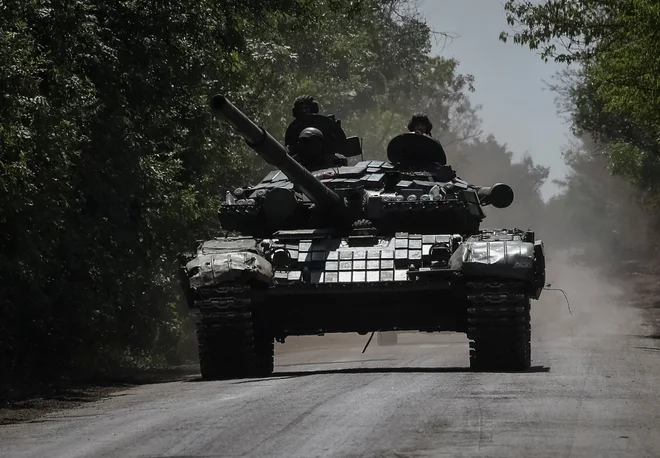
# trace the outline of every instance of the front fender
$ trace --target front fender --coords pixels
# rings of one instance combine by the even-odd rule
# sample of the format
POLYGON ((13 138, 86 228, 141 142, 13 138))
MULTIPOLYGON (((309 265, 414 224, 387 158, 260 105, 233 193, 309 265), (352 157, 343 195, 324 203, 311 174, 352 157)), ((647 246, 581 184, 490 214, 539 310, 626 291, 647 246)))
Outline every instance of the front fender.
POLYGON ((246 251, 199 255, 185 265, 189 283, 191 288, 197 288, 229 282, 241 282, 253 280, 265 283, 270 285, 274 276, 272 265, 261 255, 246 251))
POLYGON ((503 241, 468 241, 463 243, 453 254, 450 260, 450 267, 461 272, 464 276, 475 277, 499 278, 525 281, 529 284, 531 296, 538 299, 545 283, 545 258, 543 250, 543 243, 539 240, 533 243, 519 240, 505 240, 503 241))
POLYGON ((265 257, 263 252, 259 248, 258 241, 254 239, 241 237, 229 237, 222 239, 216 239, 204 242, 199 247, 195 256, 182 267, 182 285, 188 291, 203 287, 217 285, 229 282, 243 282, 256 281, 271 285, 274 277, 274 271, 272 265, 265 257))

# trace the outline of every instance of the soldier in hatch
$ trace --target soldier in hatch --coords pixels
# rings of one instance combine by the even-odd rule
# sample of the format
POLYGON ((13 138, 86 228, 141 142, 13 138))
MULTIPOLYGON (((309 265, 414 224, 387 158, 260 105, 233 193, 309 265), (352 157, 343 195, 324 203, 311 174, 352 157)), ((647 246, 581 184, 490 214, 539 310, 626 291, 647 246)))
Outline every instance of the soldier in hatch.
POLYGON ((293 105, 292 112, 294 119, 289 125, 285 134, 285 145, 291 149, 298 140, 298 136, 300 132, 300 128, 297 128, 305 117, 311 115, 316 115, 319 113, 320 107, 311 95, 304 95, 296 98, 293 105))
POLYGON ((312 127, 307 127, 299 135, 296 147, 296 154, 292 157, 310 171, 315 171, 320 169, 347 165, 347 159, 342 155, 333 153, 326 150, 324 143, 324 135, 319 129, 312 127))
POLYGON ((405 133, 395 137, 388 145, 388 157, 391 162, 401 165, 419 167, 426 167, 430 165, 434 166, 438 165, 442 166, 446 165, 446 155, 440 141, 433 137, 431 132, 433 126, 427 115, 423 113, 414 113, 407 125, 408 130, 411 134, 405 133))
MULTIPOLYGON (((318 102, 312 96, 304 95, 297 98, 294 102, 292 113, 295 119, 290 125, 285 136, 285 142, 291 153, 293 153, 293 158, 310 171, 326 168, 347 165, 347 159, 343 155, 327 150, 325 144, 326 140, 323 133, 318 128, 310 126, 306 127, 299 133, 297 137, 288 133, 298 131, 294 128, 305 116, 312 115, 318 115, 320 108, 318 102)), ((334 115, 328 117, 334 121, 334 115)), ((340 128, 338 124, 335 128, 340 128)))
POLYGON ((432 137, 431 131, 433 126, 429 119, 427 115, 422 113, 415 113, 412 117, 407 126, 410 132, 418 132, 432 137))

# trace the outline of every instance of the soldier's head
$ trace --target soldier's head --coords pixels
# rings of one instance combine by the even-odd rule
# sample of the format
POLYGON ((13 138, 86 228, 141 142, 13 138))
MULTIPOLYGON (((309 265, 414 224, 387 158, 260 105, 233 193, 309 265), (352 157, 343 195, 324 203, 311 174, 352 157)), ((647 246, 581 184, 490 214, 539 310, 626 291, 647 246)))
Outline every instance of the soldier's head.
POLYGON ((423 113, 415 113, 412 117, 407 126, 410 132, 419 132, 431 136, 432 124, 429 119, 427 115, 423 113))
POLYGON ((302 116, 312 114, 317 114, 320 108, 318 102, 315 101, 313 97, 308 95, 304 95, 297 98, 294 102, 292 112, 293 116, 297 119, 302 116))
POLYGON ((298 138, 295 147, 296 157, 306 168, 319 162, 323 156, 324 144, 324 135, 319 129, 312 127, 303 129, 298 138))
POLYGON ((302 147, 307 151, 321 152, 323 148, 324 136, 322 132, 318 129, 314 127, 307 127, 300 132, 298 139, 298 144, 302 147))
POLYGON ((302 165, 310 171, 337 166, 349 165, 347 159, 342 155, 329 151, 324 143, 325 139, 323 133, 318 129, 313 127, 309 127, 302 130, 298 138, 295 151, 296 151, 294 158, 302 165))

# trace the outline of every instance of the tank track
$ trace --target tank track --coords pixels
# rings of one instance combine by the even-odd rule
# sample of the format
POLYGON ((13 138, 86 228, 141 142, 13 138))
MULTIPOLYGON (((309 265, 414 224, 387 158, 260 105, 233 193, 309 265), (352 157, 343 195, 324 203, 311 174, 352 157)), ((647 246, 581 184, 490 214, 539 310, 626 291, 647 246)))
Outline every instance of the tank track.
POLYGON ((468 337, 470 341, 470 368, 479 371, 496 371, 500 370, 515 371, 528 369, 531 365, 531 328, 530 299, 524 288, 524 284, 519 282, 496 280, 492 281, 467 281, 468 317, 468 337))
POLYGON ((274 367, 274 340, 268 331, 266 324, 260 320, 253 307, 250 287, 246 285, 227 285, 203 288, 197 291, 195 305, 199 312, 197 326, 200 370, 203 379, 222 379, 248 377, 260 377, 272 374, 274 367))

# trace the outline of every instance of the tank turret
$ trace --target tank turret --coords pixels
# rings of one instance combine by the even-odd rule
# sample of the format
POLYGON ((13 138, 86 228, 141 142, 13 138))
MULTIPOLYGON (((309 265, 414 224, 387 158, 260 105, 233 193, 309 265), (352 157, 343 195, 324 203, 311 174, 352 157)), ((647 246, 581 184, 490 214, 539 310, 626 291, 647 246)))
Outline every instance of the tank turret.
POLYGON ((264 129, 257 125, 222 95, 215 95, 211 101, 211 108, 214 113, 224 119, 233 127, 235 131, 243 137, 250 148, 269 164, 275 166, 287 176, 292 183, 299 187, 302 193, 318 206, 326 208, 338 208, 342 205, 340 197, 325 185, 289 155, 286 148, 276 140, 264 129))

